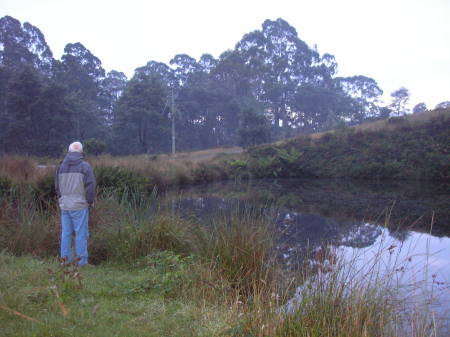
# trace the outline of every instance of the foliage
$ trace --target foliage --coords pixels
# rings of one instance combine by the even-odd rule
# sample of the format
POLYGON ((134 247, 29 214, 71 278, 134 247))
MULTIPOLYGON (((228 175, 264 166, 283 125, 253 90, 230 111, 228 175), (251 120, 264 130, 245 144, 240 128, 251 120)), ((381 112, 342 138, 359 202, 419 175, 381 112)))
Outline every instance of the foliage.
POLYGON ((271 138, 270 130, 268 122, 262 113, 258 113, 249 109, 243 111, 242 123, 240 128, 238 129, 238 133, 239 139, 238 144, 243 147, 253 146, 258 144, 270 142, 271 138))
POLYGON ((193 273, 188 271, 192 270, 194 261, 192 256, 183 257, 170 251, 159 251, 153 253, 138 261, 138 265, 144 265, 149 273, 149 277, 138 287, 133 290, 133 292, 147 292, 151 290, 155 291, 165 298, 172 298, 182 293, 184 289, 189 289, 193 284, 194 280, 192 279, 193 273))
POLYGON ((398 89, 391 93, 392 101, 391 105, 393 112, 398 116, 406 114, 407 110, 406 111, 406 106, 409 100, 410 93, 409 93, 408 89, 402 87, 398 89))
POLYGON ((0 197, 8 195, 12 186, 12 184, 11 180, 6 177, 0 176, 0 197))
POLYGON ((413 108, 412 111, 414 114, 418 113, 422 113, 427 111, 428 109, 425 103, 420 103, 416 104, 413 108))
POLYGON ((153 153, 164 152, 168 152, 170 136, 169 131, 169 120, 167 111, 165 107, 166 92, 167 88, 165 84, 158 79, 155 75, 136 75, 129 83, 118 102, 116 117, 113 124, 114 138, 116 146, 116 153, 121 154, 153 153))
POLYGON ((379 98, 382 93, 375 80, 366 76, 336 77, 337 64, 333 54, 320 55, 316 48, 309 47, 298 35, 296 29, 283 19, 265 20, 260 29, 244 35, 233 50, 226 51, 217 59, 206 53, 197 60, 185 54, 175 55, 168 65, 153 60, 138 68, 130 81, 123 73, 113 70, 106 74, 99 59, 81 43, 68 43, 60 60, 55 60, 42 32, 27 22, 23 24, 8 15, 0 19, 0 45, 5 46, 0 52, 0 123, 7 126, 0 136, 1 152, 58 157, 65 146, 76 139, 87 143, 88 153, 97 154, 104 152, 103 142, 110 153, 126 155, 133 154, 169 152, 171 140, 171 122, 174 126, 176 149, 182 151, 240 144, 246 147, 288 137, 300 131, 306 133, 332 129, 344 123, 355 124, 380 117, 379 98))
POLYGON ((227 162, 227 165, 230 167, 231 175, 239 177, 241 174, 246 172, 248 167, 248 162, 244 160, 240 159, 235 159, 227 162))
POLYGON ((435 108, 436 109, 446 109, 450 108, 450 101, 444 101, 439 103, 438 103, 435 108))
MULTIPOLYGON (((24 189, 13 199, 4 199, 0 215, 0 317, 3 331, 25 336, 31 333, 38 335, 104 335, 106 328, 112 332, 123 331, 128 336, 139 336, 152 331, 172 336, 303 336, 327 335, 348 336, 379 335, 389 337, 404 336, 403 322, 414 324, 422 323, 428 328, 417 331, 416 336, 427 336, 436 328, 427 312, 421 311, 404 316, 395 283, 402 266, 389 264, 390 273, 377 273, 384 264, 375 256, 368 273, 355 267, 356 263, 343 263, 333 250, 323 250, 312 258, 329 264, 306 264, 294 275, 291 270, 281 273, 280 266, 273 253, 275 238, 270 211, 241 204, 229 214, 222 214, 205 223, 168 214, 154 203, 137 195, 103 194, 91 213, 90 222, 91 237, 89 250, 96 267, 79 269, 75 266, 59 267, 50 257, 58 255, 58 241, 59 215, 57 209, 40 207, 31 190, 24 189), (300 286, 297 301, 285 302, 292 297, 290 282, 293 287, 300 286), (98 329, 99 321, 107 324, 98 329)), ((286 164, 298 157, 297 152, 286 151, 280 153, 286 164)), ((266 154, 276 151, 267 147, 266 154)), ((393 261, 408 262, 394 257, 393 261)))
POLYGON ((112 190, 121 195, 132 193, 150 193, 153 187, 149 179, 137 173, 122 167, 104 166, 96 166, 94 169, 94 173, 96 177, 98 189, 100 193, 106 192, 112 190))
POLYGON ((83 147, 83 151, 89 155, 99 155, 104 153, 106 149, 106 145, 103 141, 96 139, 89 139, 85 141, 84 142, 83 147))
POLYGON ((56 193, 55 189, 54 178, 52 175, 46 175, 44 176, 39 178, 33 185, 33 187, 36 197, 40 200, 45 203, 52 201, 54 201, 56 197, 56 193))
POLYGON ((374 131, 355 131, 348 129, 332 133, 328 133, 312 141, 302 137, 295 138, 281 145, 265 145, 248 149, 248 172, 255 177, 341 177, 363 179, 407 179, 448 180, 448 157, 450 140, 449 135, 449 114, 444 113, 435 119, 429 119, 424 122, 418 123, 411 122, 405 117, 391 117, 385 122, 386 128, 374 131))

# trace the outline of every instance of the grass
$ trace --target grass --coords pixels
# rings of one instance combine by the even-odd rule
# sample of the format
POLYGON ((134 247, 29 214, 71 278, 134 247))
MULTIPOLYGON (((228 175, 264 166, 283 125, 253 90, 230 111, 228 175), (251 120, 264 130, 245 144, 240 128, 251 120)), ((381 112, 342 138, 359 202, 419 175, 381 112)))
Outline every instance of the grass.
MULTIPOLYGON (((410 124, 414 125, 418 125, 426 123, 435 118, 439 118, 442 116, 448 115, 450 112, 448 109, 436 109, 417 114, 410 114, 402 116, 397 117, 393 117, 375 121, 363 123, 353 126, 347 128, 353 132, 358 132, 377 131, 392 130, 397 128, 400 126, 404 126, 410 124)), ((328 135, 337 133, 342 132, 342 129, 333 130, 314 133, 307 136, 312 139, 317 140, 321 138, 325 135, 328 135)), ((290 140, 280 140, 274 144, 280 145, 285 143, 290 140)))
POLYGON ((431 313, 419 305, 413 313, 403 310, 404 295, 399 292, 396 275, 399 264, 395 263, 386 268, 383 264, 375 263, 373 268, 364 271, 355 269, 351 263, 345 262, 337 252, 330 249, 321 254, 317 271, 306 267, 296 276, 301 282, 294 300, 288 302, 276 291, 269 296, 258 293, 247 299, 230 294, 220 279, 211 279, 211 269, 191 256, 183 257, 167 251, 153 253, 130 264, 105 263, 96 267, 70 271, 60 266, 53 258, 41 260, 31 257, 14 257, 6 253, 0 253, 0 319, 2 323, 2 336, 233 336, 391 336, 441 336, 431 313))
MULTIPOLYGON (((91 261, 98 266, 91 268, 62 267, 56 259, 58 238, 57 230, 58 214, 54 208, 42 206, 30 197, 2 199, 7 211, 0 214, 0 228, 2 235, 0 261, 0 315, 2 336, 246 336, 382 336, 397 337, 412 329, 414 336, 437 336, 430 312, 420 311, 408 316, 403 306, 401 290, 396 282, 399 264, 390 264, 386 272, 384 263, 377 256, 367 264, 374 266, 369 270, 355 270, 355 263, 345 262, 337 252, 328 248, 310 255, 309 262, 295 270, 283 270, 272 254, 275 236, 270 224, 270 215, 266 211, 241 205, 231 212, 202 223, 195 219, 182 218, 158 206, 157 199, 126 198, 111 191, 103 194, 92 213, 90 247, 91 261)), ((380 247, 380 252, 389 248, 380 247)))
POLYGON ((160 189, 165 187, 206 182, 224 179, 227 175, 223 162, 224 158, 241 153, 242 149, 237 146, 232 148, 221 148, 198 151, 177 153, 174 155, 169 154, 155 155, 146 155, 122 157, 114 157, 107 155, 100 156, 92 159, 93 166, 112 166, 125 168, 149 178, 160 189))
MULTIPOLYGON (((11 336, 263 336, 271 337, 292 336, 438 336, 431 312, 421 311, 408 316, 403 306, 400 290, 394 282, 397 274, 380 272, 381 260, 373 260, 373 273, 356 276, 351 263, 345 263, 331 251, 312 257, 319 262, 314 269, 305 264, 294 271, 287 271, 272 257, 276 236, 270 225, 270 215, 266 211, 242 206, 230 214, 216 217, 205 223, 195 219, 186 219, 158 206, 155 186, 161 187, 206 182, 245 175, 262 176, 280 176, 304 173, 307 168, 318 170, 325 160, 316 154, 327 154, 331 148, 335 156, 336 148, 333 138, 322 137, 317 143, 292 141, 289 148, 260 147, 249 151, 256 161, 251 163, 248 157, 227 153, 241 150, 214 150, 176 156, 96 157, 91 160, 97 171, 107 166, 105 178, 99 182, 102 188, 90 220, 90 258, 97 266, 91 269, 69 270, 60 267, 57 261, 59 237, 59 215, 52 194, 52 167, 38 169, 36 160, 12 156, 0 158, 0 187, 0 277, 0 335, 11 336), (297 287, 298 302, 289 311, 283 310, 297 287), (304 152, 310 145, 314 160, 304 161, 304 152), (134 185, 147 186, 142 190, 136 190, 134 185), (129 183, 117 187, 125 178, 129 183), (371 282, 357 281, 365 279, 368 274, 371 282)), ((372 144, 373 134, 350 134, 337 135, 339 141, 350 140, 341 150, 367 141, 372 144)))
MULTIPOLYGON (((403 179, 448 181, 449 133, 450 109, 432 111, 422 114, 364 124, 350 128, 329 132, 319 135, 302 136, 286 140, 281 143, 267 144, 248 149, 244 153, 241 148, 223 148, 174 154, 145 155, 122 157, 114 157, 107 155, 88 157, 87 160, 91 163, 100 179, 99 184, 114 189, 133 189, 137 185, 149 194, 156 188, 160 190, 183 185, 207 183, 215 181, 255 178, 298 178, 313 177, 367 179, 403 179), (110 179, 113 174, 116 179, 110 179)), ((31 184, 39 198, 49 199, 53 192, 53 176, 57 159, 44 159, 46 165, 41 165, 44 160, 15 156, 1 156, 0 161, 0 196, 13 185, 31 184)))
MULTIPOLYGON (((48 269, 58 270, 58 265, 51 260, 38 260, 28 257, 16 258, 2 253, 0 257, 0 277, 1 291, 0 306, 1 336, 219 336, 226 328, 230 313, 212 305, 206 306, 181 298, 166 298, 163 291, 151 281, 151 275, 163 273, 154 267, 137 267, 131 268, 123 266, 105 265, 87 270, 81 270, 82 280, 82 289, 76 289, 68 282, 55 281, 48 273, 48 269), (59 293, 59 297, 55 296, 55 288, 59 293)), ((186 271, 180 271, 181 276, 185 277, 186 271)))
POLYGON ((274 144, 259 146, 251 149, 240 158, 239 167, 244 168, 243 173, 258 178, 303 178, 307 177, 363 179, 372 180, 399 179, 449 181, 449 171, 450 135, 449 131, 450 109, 435 113, 430 113, 431 117, 419 122, 410 122, 406 119, 394 119, 395 123, 389 124, 389 120, 383 123, 388 123, 388 127, 372 128, 350 128, 327 133, 315 139, 308 136, 293 138, 281 144, 274 144))

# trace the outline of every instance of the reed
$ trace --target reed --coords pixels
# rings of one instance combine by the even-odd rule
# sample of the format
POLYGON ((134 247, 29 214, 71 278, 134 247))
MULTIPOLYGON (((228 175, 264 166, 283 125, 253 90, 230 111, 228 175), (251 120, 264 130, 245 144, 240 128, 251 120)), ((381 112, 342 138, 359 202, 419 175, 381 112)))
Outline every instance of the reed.
MULTIPOLYGON (((49 322, 52 327, 46 333, 60 333, 64 325, 61 321, 44 315, 41 309, 51 304, 61 317, 61 304, 67 309, 67 318, 76 313, 86 318, 93 309, 76 308, 76 298, 93 296, 103 305, 107 305, 102 298, 120 298, 111 311, 137 310, 124 300, 133 295, 143 301, 160 295, 159 304, 166 305, 175 300, 202 314, 190 319, 185 324, 205 324, 204 316, 219 320, 220 329, 207 330, 210 336, 350 336, 384 336, 388 337, 413 336, 438 336, 439 326, 433 320, 433 314, 417 297, 417 310, 405 309, 405 294, 398 280, 405 262, 397 257, 394 247, 380 245, 379 252, 365 263, 371 268, 358 268, 359 255, 346 260, 338 250, 327 246, 305 258, 306 263, 293 270, 283 269, 274 256, 275 231, 271 224, 271 212, 241 204, 230 212, 219 215, 208 220, 186 219, 159 205, 156 193, 150 198, 140 193, 109 190, 104 192, 91 213, 91 227, 90 250, 92 261, 99 265, 94 272, 82 272, 87 277, 92 273, 95 277, 81 283, 89 289, 63 288, 57 298, 47 292, 38 292, 42 299, 21 295, 14 299, 12 289, 13 279, 3 279, 1 301, 6 309, 0 315, 14 316, 18 320, 25 320, 16 314, 11 314, 12 310, 39 321, 49 322), (109 282, 111 268, 117 268, 110 292, 96 282, 109 282), (113 283, 139 275, 117 290, 113 283), (380 257, 387 250, 392 253, 388 264, 380 257), (97 284, 98 295, 88 284, 97 284)), ((22 189, 1 200, 0 225, 0 249, 16 256, 31 255, 50 258, 58 255, 59 231, 59 215, 55 206, 50 204, 43 206, 30 189, 22 189)), ((5 263, 1 268, 5 274, 17 259, 3 254, 1 258, 5 263)), ((158 327, 167 333, 174 320, 159 316, 167 325, 158 327)), ((51 286, 51 275, 37 277, 45 287, 51 286)), ((178 330, 173 336, 189 335, 177 322, 178 330)), ((28 279, 35 288, 43 286, 28 279)), ((44 267, 37 267, 38 273, 43 273, 44 267)), ((15 268, 14 275, 20 274, 20 268, 15 268)), ((105 323, 108 319, 105 313, 102 317, 105 323)), ((128 324, 117 318, 121 324, 128 324)))

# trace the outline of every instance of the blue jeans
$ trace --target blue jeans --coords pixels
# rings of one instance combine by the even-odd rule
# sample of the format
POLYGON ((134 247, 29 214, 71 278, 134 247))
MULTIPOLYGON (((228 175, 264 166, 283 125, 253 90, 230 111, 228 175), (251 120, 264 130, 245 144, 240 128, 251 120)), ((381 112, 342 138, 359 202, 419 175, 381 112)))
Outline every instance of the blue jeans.
POLYGON ((88 208, 80 210, 72 211, 61 210, 61 221, 62 225, 61 240, 61 257, 66 259, 67 263, 72 261, 72 251, 71 247, 72 237, 72 233, 75 232, 75 248, 76 256, 79 260, 78 264, 81 266, 88 264, 88 258, 87 241, 89 236, 88 227, 88 222, 89 212, 88 208))

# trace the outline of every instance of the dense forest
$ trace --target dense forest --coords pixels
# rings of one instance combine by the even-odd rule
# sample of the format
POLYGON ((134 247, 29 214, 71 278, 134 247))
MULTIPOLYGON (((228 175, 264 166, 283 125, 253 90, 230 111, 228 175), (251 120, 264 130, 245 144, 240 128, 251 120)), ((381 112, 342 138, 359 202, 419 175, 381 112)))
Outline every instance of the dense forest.
MULTIPOLYGON (((177 151, 236 145, 247 146, 268 142, 292 136, 331 129, 337 127, 404 113, 409 93, 405 87, 392 93, 392 105, 380 106, 381 90, 374 79, 365 76, 337 77, 337 63, 334 57, 327 53, 323 55, 300 39, 295 29, 282 19, 264 21, 262 29, 245 34, 232 50, 224 51, 218 59, 206 53, 197 60, 185 54, 175 55, 169 65, 152 61, 136 69, 132 78, 128 79, 124 73, 113 70, 106 73, 100 60, 80 43, 68 43, 60 60, 55 60, 42 31, 29 23, 22 23, 8 15, 0 19, 0 155, 5 153, 44 156, 60 156, 70 141, 82 140, 93 155, 104 152, 120 155, 170 152, 174 136, 177 151)), ((416 113, 427 109, 423 103, 414 107, 416 113)))

